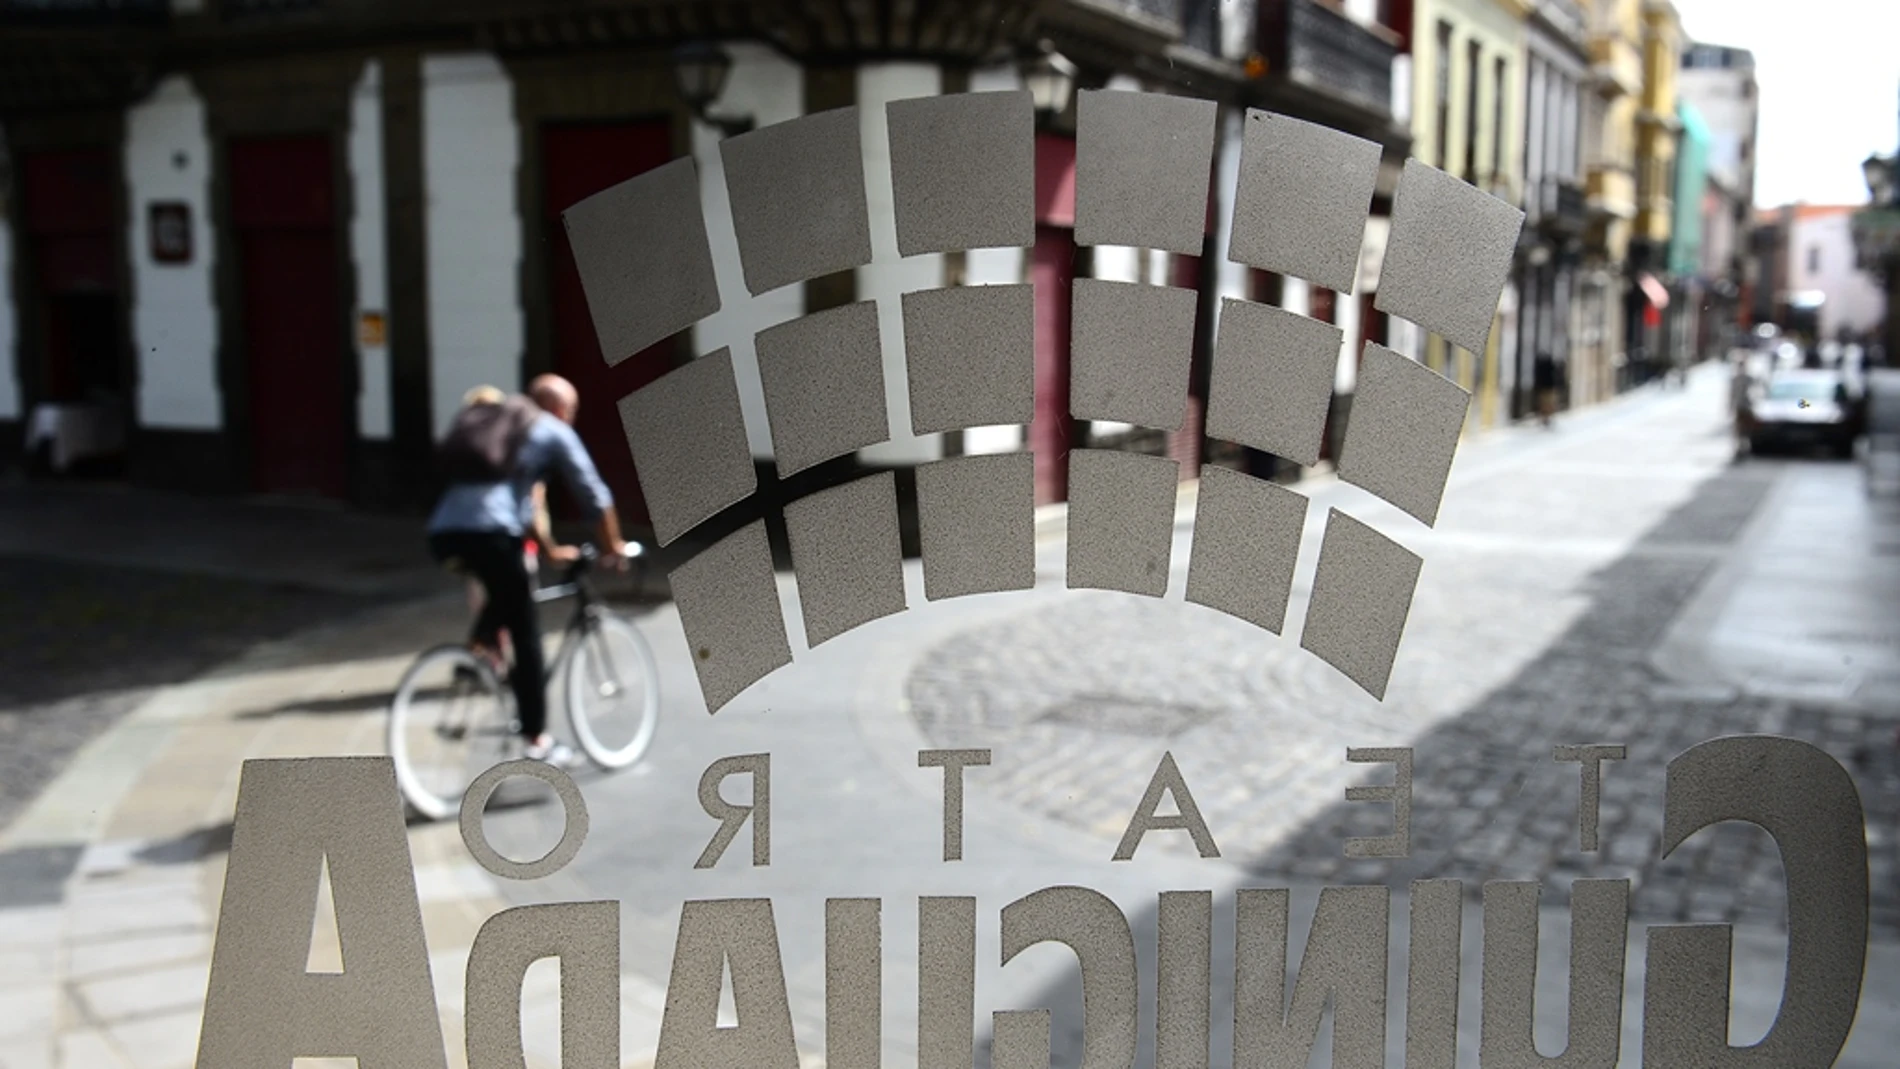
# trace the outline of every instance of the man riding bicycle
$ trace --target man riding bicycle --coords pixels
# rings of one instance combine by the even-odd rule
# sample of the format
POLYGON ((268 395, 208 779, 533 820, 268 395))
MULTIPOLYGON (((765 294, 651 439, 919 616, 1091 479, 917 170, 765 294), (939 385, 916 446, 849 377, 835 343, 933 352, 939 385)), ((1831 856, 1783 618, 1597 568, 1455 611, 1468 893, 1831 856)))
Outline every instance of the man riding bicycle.
MULTIPOLYGON (((525 561, 524 540, 536 524, 535 487, 557 470, 581 506, 595 514, 603 563, 622 568, 629 548, 621 536, 613 499, 572 424, 580 402, 574 385, 557 375, 540 375, 529 385, 528 395, 494 404, 489 398, 464 410, 442 447, 450 482, 428 523, 429 548, 436 561, 475 576, 486 595, 471 635, 471 647, 499 662, 500 632, 508 631, 515 659, 509 675, 527 758, 558 764, 571 764, 574 756, 546 732, 545 670, 533 581, 525 561)), ((570 550, 547 547, 554 559, 568 558, 570 550)))

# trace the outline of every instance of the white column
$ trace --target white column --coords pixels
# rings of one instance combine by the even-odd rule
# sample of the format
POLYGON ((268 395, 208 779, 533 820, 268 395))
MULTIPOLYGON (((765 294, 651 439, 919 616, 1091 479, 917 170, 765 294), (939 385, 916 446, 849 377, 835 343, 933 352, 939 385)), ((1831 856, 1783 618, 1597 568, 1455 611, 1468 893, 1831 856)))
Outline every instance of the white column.
POLYGON ((516 199, 516 171, 520 164, 520 138, 513 110, 511 82, 504 67, 488 54, 427 55, 422 64, 431 387, 436 434, 444 432, 468 389, 484 383, 512 390, 520 385, 525 330, 519 296, 521 228, 516 199))
POLYGON ((1350 394, 1356 387, 1356 375, 1362 329, 1360 303, 1356 290, 1351 294, 1339 294, 1335 303, 1335 314, 1336 324, 1343 334, 1336 372, 1334 389, 1337 393, 1350 394))
POLYGON ((859 456, 872 465, 908 466, 942 458, 942 435, 911 435, 907 375, 903 337, 901 294, 944 285, 944 259, 941 253, 902 258, 896 249, 894 198, 890 169, 886 102, 942 94, 942 69, 931 63, 877 63, 859 67, 857 82, 857 96, 874 262, 856 270, 858 298, 877 302, 884 361, 884 373, 891 437, 888 442, 861 450, 859 456))
POLYGON ((387 274, 384 173, 382 145, 382 97, 379 61, 369 60, 353 93, 348 151, 354 207, 350 237, 357 286, 355 297, 356 349, 359 363, 358 432, 364 440, 387 440, 391 435, 390 367, 387 340, 387 274), (385 333, 380 344, 364 337, 361 328, 365 315, 383 316, 385 333))
POLYGON ((1230 261, 1230 242, 1244 131, 1245 114, 1242 108, 1224 108, 1216 159, 1216 187, 1219 191, 1219 202, 1214 234, 1215 282, 1220 297, 1246 299, 1249 295, 1249 275, 1247 266, 1230 261))
MULTIPOLYGON (((721 310, 693 326, 693 348, 696 355, 706 355, 725 347, 730 350, 751 453, 755 459, 770 459, 773 455, 754 341, 757 332, 804 315, 804 286, 785 286, 753 298, 745 285, 723 172, 719 131, 694 121, 692 139, 694 158, 699 171, 702 205, 721 298, 721 310)), ((708 109, 714 115, 750 116, 758 128, 798 118, 802 113, 802 72, 798 66, 761 44, 736 43, 725 47, 733 63, 722 95, 708 109)))
POLYGON ((1306 281, 1289 275, 1282 275, 1282 297, 1280 306, 1287 311, 1302 315, 1311 315, 1310 286, 1306 281))
POLYGON ((167 77, 149 99, 127 110, 124 165, 130 210, 128 247, 131 251, 132 333, 138 369, 137 423, 143 427, 214 431, 223 422, 215 359, 218 340, 213 288, 214 248, 208 196, 210 154, 203 102, 185 76, 167 77), (150 257, 148 210, 156 202, 183 203, 190 214, 192 255, 188 264, 159 264, 150 257))
MULTIPOLYGON (((965 255, 965 285, 1018 284, 1026 281, 1027 250, 1020 248, 969 249, 965 255)), ((1009 424, 969 428, 964 431, 962 446, 965 454, 986 454, 1015 452, 1023 448, 1025 433, 1023 425, 1009 424)), ((1008 91, 1022 88, 1021 77, 1015 66, 1007 65, 972 70, 969 89, 973 92, 1008 91)))

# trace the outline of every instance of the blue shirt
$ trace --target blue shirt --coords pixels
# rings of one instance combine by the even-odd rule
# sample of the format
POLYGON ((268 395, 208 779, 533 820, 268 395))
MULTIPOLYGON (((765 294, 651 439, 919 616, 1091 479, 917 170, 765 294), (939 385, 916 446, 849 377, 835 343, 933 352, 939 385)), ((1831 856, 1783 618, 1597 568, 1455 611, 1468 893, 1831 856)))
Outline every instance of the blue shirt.
POLYGON ((559 419, 545 413, 534 420, 518 454, 514 471, 509 479, 493 483, 452 484, 440 500, 427 526, 430 534, 449 531, 503 532, 519 537, 533 529, 533 487, 557 470, 582 508, 591 508, 590 520, 613 505, 613 499, 575 430, 559 419))

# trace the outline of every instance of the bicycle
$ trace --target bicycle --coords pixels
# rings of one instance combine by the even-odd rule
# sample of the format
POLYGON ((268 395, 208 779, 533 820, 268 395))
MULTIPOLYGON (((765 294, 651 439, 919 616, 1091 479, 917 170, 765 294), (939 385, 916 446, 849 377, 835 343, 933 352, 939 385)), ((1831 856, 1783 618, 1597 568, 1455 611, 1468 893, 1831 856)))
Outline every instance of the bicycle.
MULTIPOLYGON (((386 739, 401 794, 420 815, 433 821, 457 814, 466 788, 481 771, 508 759, 520 736, 511 692, 489 660, 476 654, 467 644, 444 644, 424 651, 406 671, 392 699, 386 739), (423 759, 438 750, 442 760, 432 763, 423 759)), ((535 590, 537 604, 573 597, 576 606, 563 630, 559 651, 548 663, 547 679, 563 681, 565 713, 582 752, 603 772, 626 768, 645 755, 657 726, 659 695, 657 662, 640 630, 607 608, 587 577, 599 555, 592 546, 583 546, 580 558, 567 567, 560 583, 535 590)), ((644 556, 638 543, 629 543, 632 557, 644 568, 644 556)))

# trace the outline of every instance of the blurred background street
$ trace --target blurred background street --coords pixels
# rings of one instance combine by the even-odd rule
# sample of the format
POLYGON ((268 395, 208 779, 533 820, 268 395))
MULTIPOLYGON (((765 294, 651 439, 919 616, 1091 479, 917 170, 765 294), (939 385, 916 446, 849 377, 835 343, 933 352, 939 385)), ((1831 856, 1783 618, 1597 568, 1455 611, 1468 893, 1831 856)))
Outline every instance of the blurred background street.
MULTIPOLYGON (((1736 1040, 1761 1034, 1779 1001, 1784 896, 1780 860, 1765 833, 1733 824, 1703 831, 1665 862, 1657 856, 1663 766, 1688 745, 1739 731, 1789 734, 1824 746, 1852 770, 1867 810, 1875 942, 1860 1023, 1845 1065, 1877 1067, 1900 1034, 1900 697, 1900 580, 1889 563, 1900 544, 1900 500, 1869 496, 1860 467, 1827 457, 1735 459, 1723 368, 1701 368, 1682 392, 1650 388, 1543 429, 1500 431, 1469 441, 1454 472, 1445 516, 1420 547, 1428 564, 1384 705, 1299 648, 1181 600, 1195 495, 1184 488, 1169 598, 1064 590, 1061 518, 1043 524, 1036 591, 924 604, 914 562, 907 570, 915 610, 829 642, 714 719, 703 715, 673 609, 649 596, 626 602, 659 651, 667 700, 652 754, 624 774, 580 773, 594 828, 577 863, 549 880, 503 885, 474 867, 450 827, 421 825, 412 834, 445 1025, 456 1035, 462 961, 478 920, 507 903, 622 899, 627 1063, 652 1053, 681 900, 767 894, 776 904, 801 1049, 822 1051, 823 899, 872 895, 885 901, 885 1042, 894 1065, 914 1056, 914 898, 969 893, 979 898, 979 1006, 1052 1005, 1059 1048, 1075 1055, 1080 1004, 1069 963, 1048 947, 996 969, 994 911, 1020 895, 1059 882, 1099 888, 1130 912, 1145 970, 1152 968, 1155 893, 1184 888, 1216 891, 1216 1064, 1225 1064, 1232 888, 1288 885, 1304 918, 1319 884, 1377 883, 1394 888, 1393 1000, 1403 1002, 1404 889, 1411 878, 1463 878, 1474 899, 1481 880, 1541 880, 1546 916, 1538 1015, 1545 1050, 1562 1045, 1569 881, 1600 876, 1634 881, 1626 1057, 1638 1051, 1642 930, 1649 923, 1726 921, 1738 925, 1736 1040), (742 849, 710 872, 691 868, 714 825, 693 804, 699 772, 720 755, 773 754, 773 866, 745 868, 742 849), (1342 840, 1389 827, 1389 808, 1343 801, 1345 786, 1383 778, 1343 761, 1347 746, 1416 746, 1414 850, 1404 861, 1347 861, 1342 840), (1162 751, 1175 756, 1223 853, 1201 861, 1180 833, 1151 833, 1131 865, 1107 861, 1162 751), (968 771, 965 863, 939 861, 940 778, 914 764, 919 748, 991 746, 995 764, 968 771), (1601 851, 1579 850, 1577 767, 1551 761, 1552 745, 1601 741, 1629 747, 1605 772, 1601 851)), ((284 510, 232 508, 196 538, 183 526, 144 564, 59 545, 113 494, 33 496, 13 490, 32 528, 7 527, 9 568, 86 576, 45 592, 38 614, 63 622, 59 641, 25 638, 17 648, 48 651, 38 690, 9 693, 5 729, 51 770, 20 794, 0 858, 0 900, 16 1033, 41 1022, 67 1050, 115 1050, 130 1065, 186 1064, 193 1044, 239 761, 247 757, 379 752, 388 692, 415 649, 456 634, 461 594, 423 572, 385 571, 383 595, 362 594, 358 553, 379 522, 327 516, 329 556, 307 544, 259 554, 245 575, 212 573, 218 538, 272 530, 284 510), (161 599, 197 637, 183 647, 138 617, 93 609, 105 583, 161 599), (76 644, 114 652, 114 674, 60 651, 76 644), (222 609, 186 609, 214 590, 222 609)), ((511 856, 541 854, 559 833, 559 807, 534 804, 489 815, 490 837, 511 856)), ((1315 528, 1336 504, 1397 535, 1408 520, 1322 473, 1300 483, 1315 528)), ((542 964, 528 978, 528 1050, 548 1059, 558 1050, 554 969, 542 964)), ((1295 582, 1295 620, 1315 564, 1310 539, 1295 582)), ((1464 965, 1472 998, 1480 958, 1473 942, 1464 965)), ((794 627, 796 589, 781 577, 794 627)))
MULTIPOLYGON (((658 654, 659 731, 644 758, 619 772, 577 771, 593 827, 576 861, 550 878, 504 883, 475 864, 451 821, 408 823, 449 1065, 463 1067, 464 968, 477 930, 512 904, 621 900, 623 1063, 651 1069, 684 899, 772 898, 803 1069, 825 1066, 825 899, 881 899, 885 1061, 917 1058, 919 895, 977 898, 977 1064, 987 1064, 992 1010, 1051 1007, 1053 1065, 1078 1063, 1082 1015, 1073 953, 1043 945, 1000 963, 999 909, 1051 884, 1099 888, 1131 919, 1142 973, 1141 1065, 1154 1063, 1157 893, 1214 892, 1211 1066, 1231 1065, 1235 889, 1291 887, 1295 959, 1323 885, 1391 889, 1389 1065, 1402 1062, 1410 882, 1465 881, 1459 1066, 1477 1066, 1484 882, 1541 883, 1536 1045, 1565 1048, 1573 881, 1632 883, 1621 1066, 1640 1065, 1645 928, 1670 923, 1735 925, 1733 1044, 1761 1037, 1780 1003, 1787 920, 1782 858, 1759 828, 1723 823, 1660 858, 1664 768, 1688 746, 1738 732, 1785 735, 1822 747, 1850 770, 1866 813, 1872 951, 1846 1067, 1891 1069, 1900 1040, 1900 388, 1900 8, 1835 0, 1749 5, 1722 0, 589 0, 0 0, 0 1069, 181 1069, 194 1063, 242 761, 385 752, 395 688, 420 651, 468 636, 469 591, 430 561, 423 523, 445 488, 438 446, 473 392, 564 375, 581 396, 573 424, 647 564, 598 583, 658 654), (1470 398, 1441 512, 1426 524, 1339 474, 1374 345, 1456 383, 1470 398), (907 607, 808 648, 785 507, 891 475, 907 607), (920 469, 1024 453, 1036 534, 1033 590, 926 600, 920 469), (1382 701, 1300 643, 1330 509, 1384 533, 1425 562, 1382 701), (1488 329, 1449 338, 1404 301, 1396 221, 1409 160, 1450 176, 1446 203, 1523 212, 1488 329), (1072 459, 1114 451, 1173 461, 1178 478, 1165 597, 1068 588, 1072 459), (1185 598, 1203 492, 1236 472, 1307 500, 1282 635, 1185 598), (705 647, 688 646, 689 563, 763 519, 793 662, 709 704, 705 647), (1146 301, 1162 286, 1197 294, 1175 329, 1139 423, 1102 383, 1102 329, 1082 323, 1077 284, 1146 301), (1013 330, 947 332, 1015 379, 940 345, 939 393, 1024 392, 1009 424, 927 419, 932 335, 917 294, 1015 287, 1013 330), (718 866, 693 868, 714 829, 695 788, 719 757, 772 755, 772 864, 750 868, 745 831, 718 866), (648 333, 615 328, 568 211, 662 195, 687 242, 628 227, 610 243, 648 333), (1266 220, 1335 169, 1370 189, 1325 272, 1266 220), (1346 762, 1347 748, 1407 746, 1416 754, 1409 856, 1350 860, 1343 841, 1388 830, 1391 808, 1345 798, 1391 769, 1346 762), (1161 756, 1175 760, 1221 852, 1203 859, 1181 832, 1150 833, 1131 862, 1109 860, 1161 756), (872 308, 870 342, 777 379, 759 339, 820 313, 872 308), (729 360, 734 397, 698 397, 689 428, 636 425, 643 388, 729 360), (1218 416, 1270 364, 1312 396, 1299 435, 1218 416), (942 772, 916 762, 926 748, 991 749, 967 774, 963 861, 941 861, 942 772), (1248 301, 1304 316, 1315 353, 1249 353, 1222 335, 1248 301), (1598 850, 1580 847, 1578 765, 1553 760, 1553 746, 1625 746, 1604 768, 1598 850), (1120 90, 1179 107, 1180 129, 1082 116, 1120 90), (1014 124, 950 123, 920 101, 980 93, 1014 124), (1147 187, 1104 207, 1101 161, 1132 149, 1147 187), (1295 182, 1258 131, 1308 139, 1295 182), (786 443, 821 423, 840 442, 815 464, 786 443), (964 242, 917 237, 974 199, 964 242), (777 135, 801 151, 759 165, 777 135)), ((532 793, 487 813, 488 836, 510 857, 539 856, 557 840, 561 808, 532 793)), ((527 1064, 559 1063, 559 967, 537 962, 522 988, 527 1064)), ((1445 295, 1480 280, 1478 210, 1446 222, 1445 295)), ((309 968, 345 968, 327 883, 317 899, 309 968)), ((1097 501, 1086 529, 1138 542, 1139 503, 1097 501)), ((564 542, 590 537, 583 508, 554 486, 551 523, 564 542)), ((1430 422, 1419 389, 1391 412, 1430 422)))

